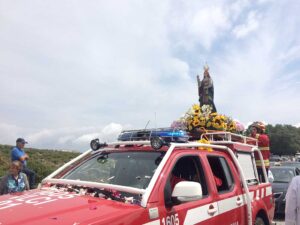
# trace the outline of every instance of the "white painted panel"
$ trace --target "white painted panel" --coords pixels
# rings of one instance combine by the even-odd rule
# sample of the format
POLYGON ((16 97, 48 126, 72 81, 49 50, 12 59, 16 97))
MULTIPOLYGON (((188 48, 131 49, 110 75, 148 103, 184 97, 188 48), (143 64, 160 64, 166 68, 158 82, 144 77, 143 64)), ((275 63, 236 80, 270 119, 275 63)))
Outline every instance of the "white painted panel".
POLYGON ((143 224, 144 225, 160 225, 160 220, 157 220, 153 221, 143 224))
POLYGON ((241 166, 244 173, 245 179, 247 180, 251 180, 256 179, 255 175, 254 168, 252 161, 252 158, 250 153, 238 153, 238 160, 241 166))

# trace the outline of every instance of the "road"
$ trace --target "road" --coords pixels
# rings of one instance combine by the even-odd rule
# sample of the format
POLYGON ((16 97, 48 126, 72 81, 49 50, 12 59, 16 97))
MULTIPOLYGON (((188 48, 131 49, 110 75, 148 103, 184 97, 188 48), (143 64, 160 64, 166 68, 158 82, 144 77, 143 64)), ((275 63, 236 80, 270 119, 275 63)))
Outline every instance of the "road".
POLYGON ((276 225, 285 225, 284 221, 284 217, 283 216, 277 217, 279 216, 275 217, 274 222, 276 222, 276 225))
POLYGON ((285 225, 285 224, 284 220, 275 220, 276 224, 277 225, 285 225))

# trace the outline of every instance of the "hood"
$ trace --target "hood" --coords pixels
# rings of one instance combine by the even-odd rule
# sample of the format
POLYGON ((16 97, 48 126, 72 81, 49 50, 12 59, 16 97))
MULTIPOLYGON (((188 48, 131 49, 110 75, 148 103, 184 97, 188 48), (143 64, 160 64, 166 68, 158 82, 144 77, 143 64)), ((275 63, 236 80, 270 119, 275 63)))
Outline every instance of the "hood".
POLYGON ((289 184, 290 183, 278 183, 274 182, 273 184, 272 182, 272 187, 273 193, 280 192, 286 192, 288 188, 289 184))
POLYGON ((0 196, 0 224, 11 225, 15 225, 20 224, 25 225, 47 225, 58 224, 62 225, 67 224, 89 224, 95 222, 102 224, 109 224, 104 221, 116 221, 117 218, 121 218, 127 215, 133 215, 134 212, 139 217, 144 210, 142 207, 135 205, 127 204, 111 200, 107 200, 90 196, 82 196, 63 191, 46 189, 38 190, 37 189, 18 194, 0 196))

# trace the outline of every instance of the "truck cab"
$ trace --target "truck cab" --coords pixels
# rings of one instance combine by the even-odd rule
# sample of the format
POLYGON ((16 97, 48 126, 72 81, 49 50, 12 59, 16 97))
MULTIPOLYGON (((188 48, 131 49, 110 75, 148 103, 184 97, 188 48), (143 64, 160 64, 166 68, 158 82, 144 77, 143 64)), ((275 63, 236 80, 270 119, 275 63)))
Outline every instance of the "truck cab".
POLYGON ((268 225, 272 223, 274 208, 271 186, 264 172, 266 183, 260 183, 257 174, 253 152, 258 151, 255 140, 226 132, 206 134, 206 138, 210 143, 190 142, 181 143, 167 142, 156 137, 148 141, 120 141, 108 144, 101 144, 99 149, 89 150, 63 166, 44 179, 39 189, 33 190, 18 194, 0 196, 0 224, 91 224, 158 225, 221 224, 236 225, 251 224, 268 225))

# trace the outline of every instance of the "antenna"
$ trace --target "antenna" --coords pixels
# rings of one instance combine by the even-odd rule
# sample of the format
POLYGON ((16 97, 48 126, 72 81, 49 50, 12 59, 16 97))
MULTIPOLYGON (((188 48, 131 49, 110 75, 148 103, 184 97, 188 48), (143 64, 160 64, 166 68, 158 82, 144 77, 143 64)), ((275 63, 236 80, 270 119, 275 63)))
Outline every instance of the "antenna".
POLYGON ((156 111, 155 113, 155 130, 157 130, 157 126, 156 115, 156 111))
POLYGON ((145 129, 145 131, 150 122, 150 120, 148 120, 147 124, 146 124, 145 129))

